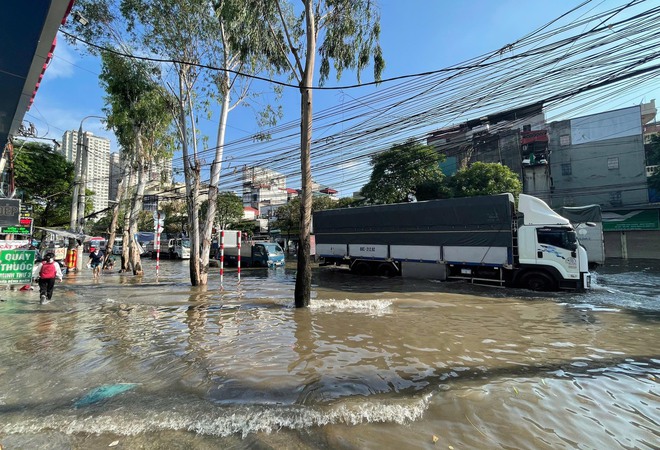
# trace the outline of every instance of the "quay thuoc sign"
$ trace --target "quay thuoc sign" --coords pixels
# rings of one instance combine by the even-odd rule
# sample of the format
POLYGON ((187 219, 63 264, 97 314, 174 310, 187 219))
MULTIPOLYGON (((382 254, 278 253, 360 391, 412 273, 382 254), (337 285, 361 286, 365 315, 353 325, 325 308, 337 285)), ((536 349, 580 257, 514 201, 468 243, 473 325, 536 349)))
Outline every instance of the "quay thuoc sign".
POLYGON ((20 200, 16 199, 0 199, 0 226, 12 226, 19 225, 20 204, 20 200))
POLYGON ((0 250, 0 285, 15 284, 21 284, 30 283, 32 279, 32 273, 35 256, 35 250, 26 250, 17 249, 13 250, 0 250))
POLYGON ((15 226, 4 226, 0 227, 0 234, 8 234, 17 235, 28 236, 32 235, 32 231, 33 219, 29 218, 20 218, 19 225, 15 226))

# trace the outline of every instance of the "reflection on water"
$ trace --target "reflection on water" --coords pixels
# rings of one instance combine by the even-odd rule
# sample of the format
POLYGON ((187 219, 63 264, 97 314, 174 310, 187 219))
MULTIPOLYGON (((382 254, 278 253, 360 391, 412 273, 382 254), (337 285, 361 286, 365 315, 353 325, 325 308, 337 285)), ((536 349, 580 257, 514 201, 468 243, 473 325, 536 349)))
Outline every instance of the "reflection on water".
POLYGON ((63 448, 101 448, 117 440, 126 447, 238 448, 256 446, 315 448, 381 448, 418 447, 491 448, 620 447, 655 448, 659 434, 658 413, 660 269, 649 262, 640 267, 610 266, 597 273, 597 289, 585 294, 560 293, 543 295, 526 291, 414 280, 357 277, 337 269, 322 270, 314 274, 312 307, 302 310, 293 309, 293 268, 244 270, 240 284, 234 273, 228 272, 221 287, 218 274, 211 274, 209 287, 189 287, 187 262, 163 261, 157 280, 147 260, 144 278, 107 273, 99 281, 82 272, 56 287, 55 302, 41 306, 34 292, 5 292, 0 307, 0 328, 4 337, 0 352, 0 443, 7 448, 63 448), (113 394, 82 403, 101 387, 113 394), (130 383, 131 390, 114 389, 122 383, 130 383))

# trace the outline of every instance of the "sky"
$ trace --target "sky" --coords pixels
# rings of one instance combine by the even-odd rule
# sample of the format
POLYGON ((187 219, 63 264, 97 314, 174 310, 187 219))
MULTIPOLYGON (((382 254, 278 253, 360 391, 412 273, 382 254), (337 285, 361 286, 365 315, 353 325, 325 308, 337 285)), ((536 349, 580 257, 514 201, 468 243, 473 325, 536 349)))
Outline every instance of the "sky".
MULTIPOLYGON (((500 58, 514 53, 517 49, 507 47, 579 5, 585 3, 578 13, 569 18, 574 21, 585 15, 626 3, 622 0, 591 1, 547 0, 474 0, 469 2, 453 0, 379 0, 381 19, 381 43, 386 63, 383 79, 440 70, 501 49, 500 58)), ((47 70, 32 107, 23 120, 35 124, 38 136, 60 141, 65 130, 77 130, 83 118, 90 116, 103 116, 104 93, 97 80, 101 71, 99 59, 81 52, 67 43, 60 33, 52 62, 47 70)), ((340 196, 349 196, 368 180, 369 167, 367 153, 342 145, 332 148, 359 118, 348 119, 354 110, 365 117, 364 124, 378 120, 368 115, 369 107, 377 103, 372 96, 395 97, 391 90, 402 91, 409 83, 404 80, 346 89, 314 91, 314 116, 331 110, 332 121, 315 120, 314 137, 328 147, 324 162, 319 162, 317 174, 312 173, 316 180, 338 190, 340 196), (363 156, 351 158, 351 154, 363 156)), ((224 169, 231 173, 232 169, 253 162, 267 166, 270 152, 274 155, 284 154, 287 145, 296 146, 296 128, 291 128, 288 139, 259 145, 245 138, 259 131, 252 108, 239 108, 230 115, 224 169)), ((583 115, 635 105, 655 99, 660 90, 660 84, 651 77, 644 82, 581 107, 578 114, 583 115)), ((419 127, 402 127, 391 133, 391 138, 376 145, 387 146, 410 137, 423 137, 425 133, 449 125, 451 121, 478 117, 481 112, 476 101, 474 110, 464 106, 459 114, 439 117, 419 127)), ((284 117, 279 123, 294 123, 300 118, 298 90, 285 87, 283 97, 277 102, 283 107, 284 117)), ((295 157, 273 156, 271 169, 291 173, 286 183, 293 188, 300 188, 295 157)), ((84 130, 111 139, 111 152, 119 150, 111 132, 103 128, 102 120, 91 117, 84 120, 84 130)), ((199 117, 199 128, 212 144, 216 140, 218 112, 216 107, 213 117, 199 117)), ((413 110, 392 106, 377 112, 378 119, 391 117, 404 123, 413 110)), ((331 75, 326 86, 349 86, 356 83, 355 75, 347 70, 339 82, 331 75)), ((546 116, 554 120, 562 119, 562 104, 546 112, 546 116)), ((368 70, 362 74, 362 82, 373 81, 372 73, 368 70)), ((638 7, 637 11, 647 10, 658 5, 647 2, 638 7)), ((175 155, 174 166, 181 166, 180 155, 175 155)), ((568 47, 564 56, 569 57, 574 48, 568 47)), ((414 92, 407 104, 416 103, 414 92)), ((227 189, 236 188, 227 181, 227 189)), ((260 101, 275 101, 268 97, 260 101)))

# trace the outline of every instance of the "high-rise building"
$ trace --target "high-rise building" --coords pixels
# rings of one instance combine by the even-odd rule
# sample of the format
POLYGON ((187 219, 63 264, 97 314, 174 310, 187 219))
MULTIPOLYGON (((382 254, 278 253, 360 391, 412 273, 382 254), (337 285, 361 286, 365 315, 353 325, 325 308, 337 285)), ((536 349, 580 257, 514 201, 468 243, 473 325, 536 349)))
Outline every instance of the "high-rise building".
POLYGON ((108 192, 109 200, 113 201, 116 199, 118 188, 118 183, 121 179, 122 175, 121 170, 120 157, 119 153, 111 153, 109 157, 109 177, 108 192))
MULTIPOLYGON (((90 197, 92 198, 94 211, 101 211, 108 207, 109 192, 110 158, 110 140, 106 138, 98 137, 89 132, 84 132, 87 154, 86 179, 86 187, 95 193, 90 197)), ((78 131, 66 131, 63 136, 60 151, 66 160, 75 164, 76 157, 78 149, 78 141, 80 137, 78 131)))

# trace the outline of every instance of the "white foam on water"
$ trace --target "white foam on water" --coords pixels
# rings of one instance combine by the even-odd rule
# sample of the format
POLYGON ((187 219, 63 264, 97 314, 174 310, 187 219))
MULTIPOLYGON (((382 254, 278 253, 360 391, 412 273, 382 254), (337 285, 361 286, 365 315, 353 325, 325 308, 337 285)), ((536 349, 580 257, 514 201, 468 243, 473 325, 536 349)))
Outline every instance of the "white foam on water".
POLYGON ((346 299, 342 300, 336 299, 324 299, 311 302, 310 306, 312 310, 333 310, 340 311, 363 312, 375 313, 387 311, 394 302, 391 300, 382 300, 378 299, 370 300, 354 300, 346 299))
POLYGON ((177 404, 168 411, 139 411, 122 408, 118 411, 82 416, 70 414, 54 414, 44 417, 33 418, 15 423, 5 423, 0 426, 0 432, 7 434, 21 434, 36 433, 53 430, 68 434, 87 433, 101 434, 106 433, 128 436, 133 436, 148 432, 167 431, 189 431, 208 435, 221 436, 240 435, 244 438, 252 433, 262 432, 269 433, 284 428, 295 430, 334 424, 356 425, 364 423, 387 423, 406 424, 420 419, 428 408, 432 394, 428 394, 421 398, 414 400, 373 400, 341 403, 325 408, 311 408, 297 405, 291 406, 257 406, 219 407, 209 409, 208 405, 177 404))
MULTIPOLYGON (((388 312, 390 307, 394 302, 391 300, 384 300, 376 299, 372 300, 330 299, 311 299, 309 307, 311 311, 344 311, 355 312, 378 313, 388 312)), ((294 300, 273 299, 274 303, 286 307, 295 308, 294 300)))

